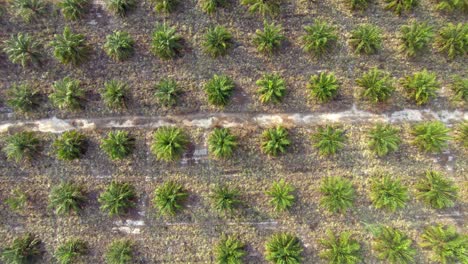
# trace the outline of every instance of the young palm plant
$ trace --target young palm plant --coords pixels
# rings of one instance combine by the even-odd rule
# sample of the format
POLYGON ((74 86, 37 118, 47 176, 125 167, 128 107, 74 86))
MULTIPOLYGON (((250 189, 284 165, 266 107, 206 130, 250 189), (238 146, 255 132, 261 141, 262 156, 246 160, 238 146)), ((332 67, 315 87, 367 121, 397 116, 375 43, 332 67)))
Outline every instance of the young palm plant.
POLYGON ((320 202, 321 206, 325 207, 328 210, 333 213, 339 212, 343 213, 349 208, 353 207, 356 196, 355 191, 350 181, 341 177, 325 177, 320 187, 320 191, 322 195, 320 202))
POLYGON ((345 132, 344 130, 334 128, 329 125, 324 127, 320 127, 316 133, 311 136, 312 141, 314 147, 318 148, 320 155, 334 155, 339 151, 344 148, 346 139, 345 132))
POLYGON ((386 0, 387 4, 385 8, 389 10, 391 10, 396 14, 400 15, 404 12, 408 12, 410 11, 419 5, 419 0, 386 0))
POLYGON ((310 91, 310 96, 316 100, 321 103, 325 103, 329 101, 335 97, 338 93, 339 87, 340 89, 339 83, 333 72, 329 73, 322 72, 318 75, 314 75, 310 77, 307 87, 310 91))
POLYGON ((128 12, 132 9, 136 7, 136 0, 105 0, 107 8, 107 9, 115 15, 122 17, 126 16, 128 12))
POLYGON ((464 148, 468 148, 468 121, 465 121, 459 125, 456 134, 456 139, 461 143, 464 148))
POLYGON ((268 16, 272 17, 277 16, 280 10, 280 1, 278 0, 241 0, 241 4, 247 6, 248 6, 248 11, 251 13, 257 13, 264 17, 268 16))
POLYGON ((463 78, 459 76, 454 76, 453 81, 451 86, 451 90, 452 90, 454 94, 453 99, 456 102, 468 102, 468 78, 463 78))
POLYGON ((400 29, 401 34, 400 39, 402 43, 400 46, 400 48, 407 56, 412 57, 427 48, 429 44, 432 40, 434 35, 433 32, 433 27, 428 25, 426 22, 414 22, 408 25, 403 25, 400 29))
POLYGON ((406 202, 409 200, 408 192, 408 188, 403 185, 399 179, 393 179, 387 175, 383 175, 382 177, 374 179, 371 184, 370 193, 370 198, 374 206, 379 209, 382 208, 386 209, 394 213, 397 209, 404 207, 406 202))
POLYGON ((278 127, 266 129, 262 134, 261 141, 261 147, 262 151, 268 155, 272 156, 276 156, 282 153, 286 152, 286 150, 290 145, 291 143, 287 129, 281 126, 276 126, 278 127))
POLYGON ((169 161, 174 161, 180 159, 182 155, 187 148, 189 141, 187 136, 182 129, 174 127, 160 127, 153 135, 153 142, 151 148, 152 153, 156 156, 158 160, 169 161))
POLYGON ((59 61, 64 64, 70 64, 75 66, 81 64, 89 58, 90 51, 90 47, 86 43, 84 35, 80 34, 74 34, 68 26, 66 26, 62 34, 55 34, 54 39, 51 43, 51 45, 54 49, 53 53, 55 57, 59 61))
POLYGON ((6 264, 21 264, 36 263, 38 259, 42 253, 40 248, 41 240, 37 238, 31 234, 27 234, 21 237, 17 237, 9 246, 5 247, 3 251, 0 256, 2 261, 6 264))
POLYGON ((28 201, 28 196, 25 192, 18 188, 14 188, 11 192, 8 198, 5 199, 4 202, 9 208, 9 209, 13 211, 18 212, 22 211, 26 206, 28 201))
POLYGON ((167 181, 156 189, 154 192, 153 204, 159 211, 161 215, 166 216, 174 216, 178 211, 182 209, 183 203, 188 197, 188 193, 181 184, 173 181, 167 181))
POLYGON ((132 151, 134 146, 134 138, 130 137, 128 132, 119 130, 117 131, 112 131, 108 133, 107 138, 102 139, 101 145, 101 149, 108 155, 110 159, 114 160, 118 160, 123 159, 129 155, 132 151))
POLYGON ((373 249, 377 252, 377 257, 382 260, 385 260, 390 263, 395 264, 404 264, 415 263, 414 258, 416 254, 416 250, 412 246, 412 242, 410 238, 405 234, 401 231, 393 228, 385 226, 380 226, 374 233, 373 249))
POLYGON ((228 50, 233 44, 232 37, 231 33, 227 29, 222 26, 218 26, 213 27, 209 28, 204 36, 204 40, 202 44, 203 48, 206 53, 214 58, 226 55, 228 50))
POLYGON ((361 11, 366 10, 369 4, 369 0, 348 0, 345 2, 347 2, 351 9, 352 10, 357 10, 361 11))
POLYGON ((389 73, 380 70, 376 68, 371 68, 368 72, 364 73, 362 77, 356 80, 356 82, 363 90, 361 94, 364 97, 374 103, 383 102, 387 101, 395 90, 389 73))
POLYGON ((87 248, 87 244, 83 241, 79 239, 71 239, 67 241, 58 246, 54 254, 54 256, 59 264, 69 264, 76 263, 79 259, 82 256, 86 254, 88 250, 87 248))
POLYGON ((122 240, 114 240, 109 246, 105 254, 106 263, 109 264, 127 264, 134 263, 133 250, 133 245, 130 240, 124 239, 120 239, 122 240))
POLYGON ((216 258, 216 264, 243 264, 242 258, 246 255, 245 246, 240 240, 233 236, 227 236, 223 235, 221 239, 216 246, 214 250, 216 258))
POLYGON ((320 257, 328 261, 329 264, 353 264, 360 263, 362 259, 360 252, 361 247, 359 243, 355 239, 351 238, 352 234, 349 232, 343 232, 338 235, 333 234, 331 230, 327 230, 327 237, 319 242, 324 246, 324 250, 320 251, 320 257))
POLYGON ((227 1, 225 0, 199 0, 199 5, 200 3, 201 8, 205 13, 209 14, 213 14, 218 8, 223 7, 225 6, 227 1))
POLYGON ((127 183, 123 183, 112 181, 107 187, 104 192, 102 192, 98 199, 101 205, 101 210, 108 213, 109 216, 121 215, 127 212, 127 210, 134 207, 135 203, 134 201, 136 198, 135 188, 131 184, 127 183))
POLYGON ((418 124, 414 127, 412 133, 414 137, 413 143, 421 150, 426 152, 430 152, 437 153, 442 151, 449 144, 446 142, 452 138, 448 134, 450 130, 441 122, 437 121, 432 121, 418 124))
POLYGON ((152 34, 151 49, 154 54, 160 58, 165 60, 173 58, 180 53, 181 49, 183 48, 182 43, 182 37, 176 33, 176 27, 170 27, 165 23, 157 25, 155 29, 152 34))
POLYGON ((433 260, 443 264, 452 263, 468 263, 468 255, 466 251, 468 247, 468 236, 463 234, 458 233, 455 226, 444 226, 439 224, 426 227, 424 232, 421 236, 421 246, 424 248, 430 248, 433 254, 432 257, 433 260))
POLYGON ((23 67, 33 64, 40 64, 40 60, 42 56, 42 51, 41 53, 42 46, 39 42, 35 40, 32 36, 27 33, 19 33, 12 36, 4 42, 5 46, 3 50, 7 55, 10 61, 13 63, 21 65, 23 67))
POLYGON ((69 214, 73 212, 78 213, 81 209, 86 199, 81 186, 75 184, 70 182, 62 182, 58 185, 54 186, 51 190, 49 197, 49 204, 50 208, 54 209, 56 214, 69 214))
POLYGON ((437 80, 437 77, 435 73, 429 72, 425 69, 423 71, 417 72, 410 76, 406 76, 402 81, 402 85, 409 95, 411 99, 415 101, 417 105, 423 105, 429 102, 433 98, 437 96, 437 92, 440 88, 440 84, 437 80))
POLYGON ((260 88, 256 91, 260 96, 260 101, 263 103, 273 102, 274 103, 280 103, 286 92, 285 83, 283 79, 280 75, 273 73, 275 74, 264 74, 261 79, 257 80, 256 83, 260 88))
POLYGON ((14 109, 15 111, 22 112, 30 112, 34 110, 39 104, 39 98, 38 93, 36 89, 32 88, 27 84, 22 84, 18 85, 14 84, 8 92, 7 105, 14 109))
POLYGON ((123 61, 129 58, 133 55, 134 51, 134 46, 135 42, 128 32, 120 31, 114 31, 113 33, 106 36, 106 41, 103 47, 104 50, 109 57, 116 61, 123 61))
POLYGON ((155 96, 159 103, 167 107, 174 106, 177 102, 177 100, 181 93, 182 93, 178 86, 176 81, 172 79, 162 79, 155 87, 156 89, 155 96))
POLYGON ((175 11, 176 8, 178 4, 178 0, 151 0, 151 1, 154 5, 155 12, 156 11, 161 13, 165 13, 167 14, 172 12, 175 11))
POLYGON ((55 140, 53 144, 53 147, 58 159, 65 160, 71 160, 78 159, 83 156, 86 151, 86 137, 82 134, 75 130, 71 131, 67 131, 63 133, 61 137, 55 140))
POLYGON ((468 12, 468 4, 466 1, 456 0, 439 0, 435 9, 449 12, 459 11, 464 12, 468 12))
POLYGON ((455 24, 449 23, 440 29, 438 37, 436 39, 436 44, 440 52, 446 53, 449 58, 453 59, 458 56, 464 57, 468 52, 468 23, 461 23, 455 24))
POLYGON ((315 20, 315 22, 311 25, 304 26, 304 30, 306 31, 306 34, 302 36, 302 40, 303 44, 302 48, 305 52, 312 53, 317 56, 319 56, 329 51, 333 44, 337 41, 338 37, 336 33, 336 28, 324 21, 319 20, 315 20))
POLYGON ((66 20, 76 20, 82 17, 84 14, 88 5, 89 5, 89 0, 60 0, 62 1, 57 4, 60 9, 61 9, 62 14, 66 20))
POLYGON ((215 128, 208 138, 208 144, 209 150, 212 155, 217 158, 227 158, 232 156, 233 151, 237 146, 237 138, 232 134, 228 128, 215 128))
POLYGON ((80 81, 71 78, 67 76, 63 79, 55 82, 53 85, 53 92, 49 95, 49 99, 51 100, 53 105, 61 110, 67 109, 72 110, 76 110, 82 108, 82 101, 84 98, 85 92, 80 86, 80 81))
POLYGON ((115 80, 111 80, 104 83, 104 88, 100 90, 102 99, 107 107, 111 109, 116 109, 124 107, 126 107, 125 100, 127 96, 128 90, 127 84, 123 82, 115 80))
POLYGON ((236 188, 230 188, 227 186, 219 186, 214 187, 211 197, 213 208, 217 211, 224 214, 230 214, 242 204, 242 202, 240 199, 240 191, 236 188))
POLYGON ((265 192, 270 198, 269 202, 273 206, 275 211, 283 211, 287 210, 291 208, 295 201, 295 197, 293 193, 295 189, 291 184, 285 182, 283 178, 279 181, 274 181, 270 189, 265 192))
POLYGON ((425 203, 433 208, 437 209, 441 209, 453 207, 458 197, 458 189, 455 185, 453 181, 443 177, 441 173, 436 171, 427 171, 424 178, 419 181, 416 185, 417 192, 417 198, 421 200, 425 203))
POLYGON ((275 51, 279 49, 282 41, 286 39, 282 32, 282 27, 279 25, 275 25, 274 23, 268 24, 266 20, 264 22, 264 31, 256 30, 255 36, 253 41, 256 46, 258 51, 264 53, 271 54, 275 51))
POLYGON ((13 16, 19 18, 25 22, 30 23, 36 21, 40 17, 44 16, 47 12, 47 7, 46 3, 42 0, 11 0, 11 8, 13 11, 13 16))
POLYGON ((374 54, 381 49, 382 45, 382 34, 381 29, 376 26, 369 24, 361 24, 355 29, 351 31, 351 36, 349 42, 354 49, 356 53, 374 54))
POLYGON ((291 234, 287 233, 277 233, 269 238, 265 245, 265 258, 272 263, 283 264, 297 264, 301 263, 302 259, 301 255, 303 248, 299 239, 295 236, 291 234))
POLYGON ((401 143, 401 139, 398 134, 399 130, 395 128, 388 124, 384 125, 385 124, 377 124, 374 128, 369 131, 368 137, 369 141, 368 144, 371 150, 380 157, 385 156, 391 152, 397 151, 401 143))
POLYGON ((8 160, 12 160, 18 163, 24 160, 32 159, 35 154, 39 152, 39 140, 33 132, 18 132, 6 138, 6 146, 2 149, 6 155, 8 160))
POLYGON ((234 81, 229 77, 225 75, 218 75, 216 74, 205 84, 204 89, 208 97, 208 102, 213 105, 218 106, 225 106, 228 102, 232 94, 235 87, 234 81))

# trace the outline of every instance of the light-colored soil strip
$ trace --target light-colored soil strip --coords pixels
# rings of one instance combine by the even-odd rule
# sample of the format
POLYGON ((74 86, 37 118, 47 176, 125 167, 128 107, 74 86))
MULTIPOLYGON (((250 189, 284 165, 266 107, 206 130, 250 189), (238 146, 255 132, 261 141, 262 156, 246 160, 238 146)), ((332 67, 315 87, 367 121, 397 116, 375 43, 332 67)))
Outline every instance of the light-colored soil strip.
POLYGON ((459 110, 451 111, 444 110, 440 111, 407 109, 387 114, 377 114, 359 110, 354 106, 350 109, 342 112, 324 113, 314 113, 256 114, 234 113, 222 113, 164 116, 127 116, 83 119, 79 118, 73 119, 59 119, 55 117, 46 119, 26 121, 0 122, 0 132, 7 132, 12 129, 23 129, 40 132, 61 133, 68 130, 78 129, 79 130, 86 130, 116 128, 157 128, 162 126, 179 125, 177 126, 195 127, 207 129, 219 126, 228 127, 237 127, 254 126, 267 127, 281 124, 290 127, 304 127, 336 122, 345 123, 363 123, 386 122, 394 123, 417 122, 432 120, 438 120, 447 124, 457 123, 468 119, 468 112, 459 110))

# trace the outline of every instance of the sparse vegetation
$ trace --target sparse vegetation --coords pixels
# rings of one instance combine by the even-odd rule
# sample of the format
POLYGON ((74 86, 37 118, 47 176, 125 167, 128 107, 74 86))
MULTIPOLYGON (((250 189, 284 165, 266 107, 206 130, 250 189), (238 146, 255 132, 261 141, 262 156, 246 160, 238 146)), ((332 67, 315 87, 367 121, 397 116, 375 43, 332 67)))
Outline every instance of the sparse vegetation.
POLYGON ((437 80, 436 74, 428 71, 424 69, 423 71, 417 72, 410 76, 406 76, 402 81, 402 85, 412 100, 413 99, 417 105, 423 105, 429 102, 433 98, 437 96, 437 92, 440 88, 440 84, 437 80))
POLYGON ((389 73, 380 70, 376 68, 372 68, 367 72, 363 74, 361 78, 357 79, 356 82, 363 90, 361 94, 365 98, 369 100, 374 103, 383 102, 387 101, 391 96, 395 89, 393 85, 392 80, 389 73))
POLYGON ((134 46, 135 42, 128 32, 121 31, 114 31, 113 33, 106 36, 106 41, 103 47, 104 50, 109 57, 116 61, 123 61, 129 58, 133 55, 134 51, 134 46))
POLYGON ((394 264, 398 264, 415 263, 414 258, 416 254, 416 250, 413 248, 411 239, 407 235, 401 231, 387 226, 382 226, 378 228, 374 235, 373 249, 375 250, 379 259, 384 260, 390 263, 394 264))
POLYGON ((169 59, 173 58, 178 55, 183 47, 181 42, 183 37, 176 33, 176 27, 170 27, 165 23, 163 24, 158 24, 152 34, 151 51, 157 56, 162 59, 169 59))
POLYGON ((428 25, 426 22, 414 22, 408 25, 403 25, 400 29, 401 34, 400 39, 402 43, 400 48, 406 55, 410 57, 414 56, 418 53, 426 49, 432 40, 434 35, 433 32, 433 27, 428 25))
POLYGON ((232 94, 235 87, 234 81, 229 77, 225 75, 218 75, 216 74, 204 85, 204 89, 208 97, 208 102, 213 105, 218 106, 225 106, 228 102, 232 94))
POLYGON ((305 52, 312 53, 318 56, 323 54, 330 50, 331 46, 338 40, 335 27, 328 24, 327 22, 319 20, 315 20, 315 22, 311 25, 304 26, 304 30, 307 32, 302 37, 303 46, 302 47, 305 52))
POLYGON ((301 255, 303 248, 299 239, 295 236, 291 234, 287 233, 277 233, 269 238, 265 245, 265 259, 273 263, 280 264, 297 264, 301 263, 302 259, 301 255))
POLYGON ((32 234, 27 234, 20 237, 15 238, 11 244, 4 249, 1 255, 1 259, 6 264, 22 264, 35 263, 38 259, 42 253, 40 247, 41 241, 32 234))
POLYGON ((318 131, 311 137, 314 147, 318 148, 320 155, 334 155, 339 151, 344 148, 346 139, 345 132, 344 130, 334 128, 328 124, 327 126, 318 128, 318 131))
POLYGON ((211 154, 218 158, 227 158, 232 156, 233 151, 237 145, 237 138, 232 134, 228 128, 215 128, 208 138, 208 147, 211 154))
POLYGON ((280 10, 280 0, 241 0, 241 4, 247 6, 248 6, 248 11, 251 13, 257 13, 264 17, 268 16, 272 17, 277 16, 280 10))
POLYGON ((278 49, 281 45, 282 41, 286 39, 282 33, 282 27, 273 23, 269 24, 265 19, 264 23, 264 27, 263 31, 257 29, 255 35, 254 39, 254 43, 257 47, 257 50, 260 52, 271 54, 278 49))
POLYGON ((283 178, 281 180, 273 182, 273 183, 269 190, 266 191, 266 193, 270 198, 269 203, 274 207, 275 211, 283 211, 287 210, 291 208, 295 201, 295 196, 291 193, 296 189, 290 184, 285 182, 283 178))
POLYGON ((351 31, 350 43, 356 53, 374 54, 379 51, 382 47, 382 34, 381 29, 376 26, 369 24, 361 24, 355 29, 351 31))
POLYGON ((125 102, 126 96, 127 98, 128 89, 127 85, 123 82, 115 80, 111 80, 104 83, 104 87, 101 91, 101 96, 106 106, 111 109, 116 109, 121 108, 126 106, 125 102))
POLYGON ((84 98, 85 92, 80 86, 80 81, 71 78, 67 76, 63 79, 55 82, 53 85, 53 92, 49 95, 49 99, 50 99, 53 105, 61 110, 76 110, 82 108, 82 101, 84 98))
POLYGON ((127 183, 121 183, 116 181, 112 181, 100 195, 98 199, 101 205, 101 210, 108 213, 109 216, 121 215, 127 212, 129 209, 134 207, 135 205, 136 194, 135 189, 131 184, 127 183))
POLYGON ((189 142, 187 135, 181 129, 173 127, 160 127, 153 135, 153 142, 151 148, 152 153, 156 156, 158 160, 169 161, 174 161, 180 159, 183 153, 186 149, 189 142))
POLYGON ((28 84, 23 83, 18 85, 14 84, 9 91, 8 94, 7 104, 16 111, 21 112, 30 112, 34 110, 39 104, 39 99, 37 90, 33 88, 28 84))
POLYGON ((322 72, 318 75, 314 75, 310 77, 307 87, 310 91, 310 96, 315 99, 321 103, 325 103, 329 101, 335 97, 338 93, 339 87, 340 89, 339 83, 333 72, 329 73, 322 72))
POLYGON ((132 9, 136 7, 136 0, 105 0, 106 4, 108 10, 115 15, 122 17, 126 16, 128 12, 132 9))
POLYGON ((209 14, 213 14, 218 8, 223 7, 225 6, 227 1, 225 0, 199 0, 199 5, 200 3, 201 8, 205 13, 209 14))
POLYGON ((107 250, 105 255, 106 263, 109 264, 128 264, 133 263, 134 259, 133 252, 133 246, 130 240, 122 239, 120 240, 114 240, 109 246, 107 250))
POLYGON ((11 191, 11 192, 9 196, 4 200, 4 203, 8 206, 10 210, 17 212, 19 212, 26 208, 26 204, 27 206, 28 197, 26 193, 20 189, 16 188, 11 191))
POLYGON ((284 153, 291 143, 288 132, 285 127, 277 126, 278 127, 266 129, 262 134, 262 138, 261 147, 262 151, 268 155, 272 156, 276 156, 282 153, 284 153))
POLYGON ((80 34, 74 34, 68 26, 66 26, 62 34, 55 34, 54 39, 50 44, 54 49, 53 53, 55 57, 59 61, 64 64, 70 64, 76 66, 86 61, 89 57, 90 53, 90 49, 86 42, 84 35, 80 34))
POLYGON ((88 250, 87 248, 87 244, 83 241, 79 239, 71 239, 67 241, 58 246, 56 250, 54 255, 57 260, 58 264, 69 264, 76 263, 77 260, 82 256, 86 254, 88 250))
POLYGON ((213 206, 215 210, 221 213, 227 214, 231 213, 243 203, 240 199, 240 191, 236 188, 232 188, 225 186, 218 185, 213 189, 211 197, 213 206))
POLYGON ((22 161, 32 159, 34 155, 38 153, 39 149, 39 140, 33 132, 18 132, 6 138, 6 144, 3 150, 9 160, 12 160, 18 163, 22 161))
POLYGON ((466 121, 459 125, 456 134, 456 139, 460 142, 461 142, 464 148, 468 148, 468 122, 466 121))
POLYGON ((13 63, 21 65, 23 67, 33 64, 40 64, 42 56, 42 45, 37 41, 33 37, 27 33, 20 33, 12 35, 9 39, 5 41, 3 50, 7 55, 9 60, 13 63))
POLYGON ((176 81, 172 79, 163 79, 157 84, 155 88, 156 88, 155 96, 160 104, 165 106, 167 107, 174 106, 177 102, 177 100, 181 93, 181 91, 178 86, 176 81))
POLYGON ((348 0, 345 2, 347 2, 351 9, 352 10, 358 10, 362 11, 366 9, 368 9, 367 8, 369 4, 369 0, 348 0))
POLYGON ((438 37, 436 39, 436 45, 439 51, 447 54, 447 55, 451 60, 458 56, 466 56, 468 52, 468 24, 464 24, 460 23, 456 24, 449 23, 440 29, 438 37))
POLYGON ((320 252, 320 257, 328 261, 329 264, 353 264, 360 263, 361 259, 360 252, 361 246, 357 241, 352 238, 352 234, 349 232, 343 232, 338 235, 332 234, 331 230, 327 230, 327 237, 319 242, 324 246, 324 250, 320 252))
POLYGON ((243 263, 243 257, 246 255, 245 246, 241 241, 233 236, 229 236, 223 235, 221 239, 218 243, 215 248, 216 262, 218 264, 239 264, 243 263))
POLYGON ((391 126, 392 125, 377 124, 373 129, 369 131, 369 136, 368 134, 369 142, 369 146, 371 150, 379 156, 382 157, 389 154, 390 152, 394 152, 398 150, 401 142, 401 138, 398 134, 398 129, 391 126))
POLYGON ((83 193, 82 187, 78 185, 71 182, 62 182, 52 188, 49 197, 49 206, 54 210, 56 214, 69 214, 73 212, 78 213, 81 209, 86 199, 83 193))
POLYGON ((281 101, 284 96, 286 92, 285 82, 281 76, 273 73, 274 74, 264 74, 261 79, 257 80, 256 83, 259 88, 257 92, 260 96, 260 102, 265 103, 271 102, 276 103, 282 102, 281 101))
POLYGON ((453 207, 458 197, 458 189, 451 180, 444 178, 440 172, 434 171, 427 171, 424 178, 421 179, 416 185, 416 189, 418 190, 417 197, 425 203, 435 209, 441 209, 453 207))
POLYGON ((118 160, 126 158, 131 153, 134 146, 134 138, 130 137, 128 132, 119 130, 117 131, 112 131, 108 133, 107 138, 102 139, 101 148, 109 157, 110 159, 114 160, 118 160))
POLYGON ((53 144, 53 147, 58 159, 65 160, 71 160, 78 159, 85 153, 86 149, 86 137, 82 134, 75 130, 67 131, 63 133, 61 137, 55 140, 53 144))
POLYGON ((427 227, 421 237, 421 246, 424 248, 430 248, 433 254, 432 259, 443 264, 452 263, 464 263, 468 262, 468 256, 467 252, 468 246, 468 236, 463 234, 459 234, 456 230, 455 226, 444 226, 440 224, 427 227))
POLYGON ((156 189, 154 193, 153 204, 159 211, 160 214, 164 216, 175 216, 176 212, 182 209, 182 205, 188 196, 188 192, 184 189, 182 185, 176 182, 172 181, 167 181, 156 189))
POLYGON ((322 198, 320 200, 320 204, 329 211, 333 213, 339 212, 343 213, 349 208, 353 207, 356 196, 355 191, 350 181, 341 177, 326 177, 324 178, 320 187, 320 193, 322 194, 322 198))
POLYGON ((11 0, 11 8, 13 12, 13 16, 19 18, 25 22, 30 23, 34 22, 38 20, 38 18, 43 17, 47 12, 47 7, 46 3, 42 0, 11 0))
POLYGON ((406 203, 409 199, 408 193, 408 189, 403 185, 399 179, 393 179, 388 175, 384 175, 371 181, 370 194, 370 198, 374 206, 379 209, 382 208, 386 209, 392 212, 404 207, 406 203))
POLYGON ((446 142, 452 138, 448 134, 450 130, 442 123, 438 121, 432 121, 418 124, 414 127, 412 133, 414 137, 413 143, 421 150, 427 152, 431 152, 435 153, 440 152, 449 144, 446 142))
POLYGON ((413 10, 413 9, 419 5, 419 0, 386 0, 387 4, 385 8, 391 10, 396 14, 400 15, 404 12, 408 12, 413 10))
POLYGON ((203 48, 206 53, 214 58, 221 56, 226 55, 228 50, 232 45, 232 35, 227 29, 222 26, 218 26, 213 27, 209 28, 204 36, 204 40, 202 44, 203 48))
POLYGON ((84 14, 88 5, 89 5, 89 0, 62 0, 57 4, 60 9, 61 9, 62 14, 66 20, 76 20, 82 17, 84 14))

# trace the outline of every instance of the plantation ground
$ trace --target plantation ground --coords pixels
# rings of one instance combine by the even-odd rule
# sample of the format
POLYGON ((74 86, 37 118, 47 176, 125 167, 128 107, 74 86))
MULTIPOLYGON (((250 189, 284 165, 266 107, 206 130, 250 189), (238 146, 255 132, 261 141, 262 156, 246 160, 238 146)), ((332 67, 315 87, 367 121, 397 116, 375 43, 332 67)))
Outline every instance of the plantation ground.
MULTIPOLYGON (((318 241, 329 227, 334 231, 351 230, 361 244, 366 263, 377 263, 370 246, 371 236, 364 224, 388 223, 407 232, 416 243, 424 227, 432 223, 449 223, 466 232, 467 184, 467 153, 453 140, 447 151, 439 155, 423 154, 410 144, 410 123, 396 124, 401 128, 404 142, 398 152, 381 159, 371 154, 366 145, 366 133, 373 124, 343 123, 348 139, 346 148, 334 158, 320 157, 308 139, 317 126, 291 127, 293 145, 285 156, 270 158, 259 152, 259 139, 262 129, 256 126, 239 127, 232 130, 239 138, 240 146, 231 160, 223 162, 210 159, 206 154, 205 139, 209 129, 184 127, 190 134, 192 145, 182 162, 166 163, 157 161, 149 150, 153 130, 127 128, 136 139, 135 151, 130 158, 120 162, 111 162, 99 148, 99 141, 110 130, 100 129, 83 131, 88 137, 88 149, 83 159, 71 162, 57 161, 50 147, 57 134, 40 133, 42 154, 29 164, 18 165, 7 161, 4 152, 0 153, 0 201, 4 200, 12 189, 20 186, 31 198, 25 213, 14 213, 0 202, 0 246, 28 230, 43 239, 45 252, 42 263, 53 263, 52 253, 59 244, 71 236, 81 237, 89 243, 90 254, 85 257, 84 263, 102 263, 102 257, 109 242, 116 238, 126 237, 134 240, 138 263, 213 263, 212 249, 222 233, 238 234, 248 249, 247 263, 264 263, 264 242, 272 233, 289 230, 300 238, 305 248, 304 263, 322 263, 317 254, 321 248, 318 241), (446 210, 431 210, 415 199, 414 184, 430 169, 441 171, 460 188, 460 197, 456 207, 446 210), (406 208, 391 214, 372 207, 368 195, 370 177, 379 172, 386 172, 399 177, 410 187, 410 199, 406 208), (345 214, 329 214, 319 207, 319 183, 323 177, 336 175, 351 179, 358 194, 357 207, 345 214), (89 199, 80 216, 58 217, 46 206, 50 187, 63 179, 73 180, 84 185, 89 199), (138 204, 127 216, 111 218, 100 211, 97 196, 112 179, 131 182, 137 188, 138 204), (172 219, 161 218, 150 204, 154 187, 169 179, 179 180, 189 190, 190 196, 182 213, 172 219), (209 198, 211 188, 218 183, 231 184, 240 188, 245 205, 235 217, 222 218, 210 209, 209 198), (285 178, 296 187, 297 202, 289 213, 276 214, 271 210, 264 192, 274 180, 285 178)), ((465 19, 462 15, 439 15, 431 1, 423 1, 413 14, 400 17, 382 9, 384 5, 380 0, 362 14, 350 12, 340 0, 323 2, 295 1, 282 5, 281 15, 275 20, 282 25, 288 40, 276 56, 268 58, 258 54, 252 43, 253 32, 262 27, 262 19, 248 13, 236 2, 212 17, 203 14, 193 1, 183 2, 174 14, 166 16, 154 13, 148 3, 143 2, 126 18, 112 17, 95 2, 83 21, 66 23, 58 14, 33 26, 10 20, 9 16, 0 20, 0 43, 16 32, 29 32, 48 43, 55 34, 60 34, 65 24, 71 25, 74 32, 84 33, 94 49, 90 61, 77 68, 63 67, 50 56, 51 48, 46 46, 48 55, 42 68, 24 69, 10 63, 4 53, 0 53, 0 93, 3 99, 10 84, 25 81, 33 82, 42 91, 44 103, 36 113, 27 116, 15 114, 1 101, 1 121, 45 118, 55 116, 63 118, 107 117, 128 115, 205 114, 221 111, 208 105, 201 86, 215 73, 223 73, 232 77, 237 84, 234 99, 223 111, 230 112, 254 113, 333 112, 351 108, 354 102, 360 109, 385 113, 415 107, 399 89, 387 105, 372 107, 357 98, 359 93, 353 80, 370 67, 376 66, 387 69, 396 79, 424 68, 436 72, 443 87, 438 98, 425 107, 434 110, 466 111, 466 106, 450 102, 448 85, 452 74, 466 75, 466 56, 450 61, 433 49, 417 59, 408 59, 398 53, 397 33, 400 26, 412 20, 427 21, 437 29, 447 22, 459 22, 465 19), (338 26, 339 40, 331 55, 322 59, 315 59, 303 53, 299 39, 303 32, 302 27, 320 17, 338 26), (79 79, 88 93, 84 110, 72 113, 55 111, 46 99, 53 82, 69 75, 79 79), (172 61, 161 61, 149 52, 150 36, 156 22, 164 22, 175 25, 185 41, 182 57, 172 61), (375 23, 385 31, 384 50, 371 56, 354 55, 346 43, 351 29, 363 22, 375 23), (329 104, 319 105, 307 99, 306 83, 310 75, 324 70, 335 71, 342 84, 339 97, 329 104), (235 45, 226 57, 215 59, 208 58, 200 48, 202 35, 210 24, 223 24, 233 32, 235 45), (286 79, 288 92, 282 104, 265 106, 257 101, 255 81, 265 72, 277 71, 286 79), (105 110, 97 92, 104 82, 114 78, 126 81, 132 90, 128 110, 121 113, 105 110), (113 63, 102 50, 105 36, 116 29, 128 31, 136 40, 136 55, 125 63, 113 63), (162 77, 174 77, 185 91, 181 103, 174 109, 160 108, 153 98, 153 87, 162 77)), ((418 248, 417 263, 429 263, 429 253, 418 248)), ((2 133, 0 141, 2 147, 7 133, 2 133)))

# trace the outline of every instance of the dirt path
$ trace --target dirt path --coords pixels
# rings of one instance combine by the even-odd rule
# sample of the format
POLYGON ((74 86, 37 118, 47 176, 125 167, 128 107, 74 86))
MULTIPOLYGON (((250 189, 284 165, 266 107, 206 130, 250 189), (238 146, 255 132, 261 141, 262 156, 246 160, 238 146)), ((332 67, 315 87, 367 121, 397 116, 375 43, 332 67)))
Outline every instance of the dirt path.
POLYGON ((190 127, 196 127, 208 129, 218 126, 229 127, 258 126, 265 127, 280 124, 290 127, 305 127, 330 122, 355 123, 382 122, 398 123, 411 122, 417 122, 429 120, 439 120, 447 124, 468 120, 468 112, 462 111, 434 111, 427 109, 420 110, 408 109, 387 114, 376 114, 369 112, 359 110, 354 106, 350 109, 342 112, 305 114, 299 113, 277 114, 261 114, 227 113, 199 114, 175 116, 128 116, 82 119, 78 118, 74 119, 59 119, 55 117, 46 119, 27 121, 0 122, 0 132, 6 132, 12 129, 26 129, 41 132, 60 133, 68 130, 77 129, 83 129, 132 128, 155 128, 170 125, 176 125, 190 127))

